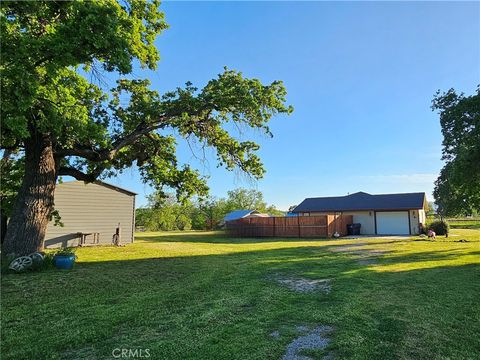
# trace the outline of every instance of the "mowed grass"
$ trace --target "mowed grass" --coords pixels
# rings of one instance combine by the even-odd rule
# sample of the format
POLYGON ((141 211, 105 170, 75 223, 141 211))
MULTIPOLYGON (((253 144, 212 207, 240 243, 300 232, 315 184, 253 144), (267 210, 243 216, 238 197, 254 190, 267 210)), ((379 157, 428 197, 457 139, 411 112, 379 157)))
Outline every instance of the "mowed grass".
POLYGON ((420 238, 315 240, 295 239, 229 239, 218 233, 139 233, 134 244, 119 248, 107 247, 77 249, 78 263, 72 271, 49 270, 45 272, 2 276, 1 359, 110 359, 114 349, 148 349, 152 359, 281 359, 287 346, 297 335, 295 325, 331 325, 334 329, 329 347, 324 351, 308 351, 308 356, 320 359, 327 353, 338 359, 480 359, 480 229, 453 229, 450 238, 438 237, 435 242, 420 238), (274 282, 276 277, 289 278, 331 279, 332 292, 296 293, 274 282), (374 264, 360 265, 357 254, 343 251, 347 246, 386 251, 374 264), (279 330, 278 340, 269 335, 279 330))
POLYGON ((480 229, 480 220, 449 220, 450 227, 453 229, 480 229))

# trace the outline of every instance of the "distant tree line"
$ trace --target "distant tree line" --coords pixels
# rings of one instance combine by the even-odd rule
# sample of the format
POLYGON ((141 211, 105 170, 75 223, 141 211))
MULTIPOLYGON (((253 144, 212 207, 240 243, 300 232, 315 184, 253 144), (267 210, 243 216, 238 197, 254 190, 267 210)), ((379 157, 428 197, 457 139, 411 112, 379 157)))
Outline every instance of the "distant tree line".
POLYGON ((210 230, 218 228, 222 223, 224 216, 228 213, 235 210, 255 210, 273 215, 284 215, 284 212, 276 209, 274 205, 268 205, 264 200, 262 192, 252 189, 239 188, 234 190, 228 191, 226 198, 216 198, 212 196, 203 198, 197 198, 190 200, 179 201, 173 193, 166 193, 156 192, 148 197, 148 205, 136 210, 136 227, 142 227, 146 230, 150 231, 195 230, 210 230))

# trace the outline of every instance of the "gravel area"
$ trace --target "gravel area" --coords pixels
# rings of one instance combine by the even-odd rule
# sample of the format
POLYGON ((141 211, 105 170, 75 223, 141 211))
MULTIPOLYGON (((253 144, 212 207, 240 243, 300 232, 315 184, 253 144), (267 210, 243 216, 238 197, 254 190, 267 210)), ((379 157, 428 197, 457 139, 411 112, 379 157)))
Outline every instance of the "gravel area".
POLYGON ((359 256, 356 260, 359 265, 370 265, 378 263, 377 257, 390 252, 390 250, 380 249, 370 249, 363 247, 370 244, 363 242, 359 242, 354 244, 349 244, 331 248, 331 252, 339 252, 346 253, 352 255, 359 256))
MULTIPOLYGON (((317 326, 306 334, 298 337, 291 342, 288 346, 282 360, 311 360, 312 358, 301 354, 302 350, 315 350, 324 349, 330 342, 328 335, 333 329, 328 326, 317 326)), ((329 354, 325 357, 328 358, 329 354)))
POLYGON ((367 255, 382 255, 386 253, 390 252, 390 250, 382 249, 372 249, 364 248, 363 246, 369 245, 366 243, 357 243, 355 244, 349 244, 331 248, 332 253, 333 252, 342 252, 354 255, 364 256, 367 255))
POLYGON ((378 239, 397 240, 405 240, 411 238, 411 235, 347 235, 349 236, 344 236, 340 239, 378 239))
POLYGON ((310 327, 305 325, 296 325, 295 328, 297 332, 301 333, 305 333, 309 331, 310 329, 310 327))
POLYGON ((330 248, 332 252, 347 252, 352 253, 364 251, 361 247, 364 246, 368 245, 368 243, 360 242, 353 244, 349 244, 338 246, 333 246, 330 248))
POLYGON ((279 283, 287 287, 291 290, 302 293, 307 293, 312 292, 318 290, 328 293, 331 291, 331 279, 312 279, 296 278, 294 279, 276 279, 279 283))
POLYGON ((390 250, 382 250, 375 249, 371 250, 365 250, 366 253, 372 255, 381 255, 391 252, 390 250))

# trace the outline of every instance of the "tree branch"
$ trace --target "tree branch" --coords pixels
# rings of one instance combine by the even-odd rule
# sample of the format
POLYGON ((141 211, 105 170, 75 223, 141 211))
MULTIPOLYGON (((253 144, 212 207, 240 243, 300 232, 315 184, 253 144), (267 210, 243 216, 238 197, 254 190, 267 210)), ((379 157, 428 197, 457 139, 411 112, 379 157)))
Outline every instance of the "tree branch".
POLYGON ((87 174, 77 169, 69 167, 60 167, 58 171, 58 175, 61 176, 71 176, 78 180, 88 182, 92 182, 96 180, 99 175, 99 174, 95 173, 87 174))
POLYGON ((55 155, 59 157, 72 156, 76 156, 95 162, 102 161, 103 157, 102 155, 106 150, 102 150, 98 151, 92 148, 87 147, 79 145, 72 149, 55 149, 55 155))
POLYGON ((160 121, 154 125, 147 126, 147 124, 143 123, 139 124, 133 132, 126 136, 115 141, 112 145, 113 145, 111 150, 107 151, 105 160, 109 160, 113 159, 116 154, 124 147, 134 143, 141 137, 148 134, 153 131, 157 129, 161 126, 160 121))
POLYGON ((72 149, 58 149, 55 151, 56 155, 61 157, 70 156, 76 156, 95 162, 108 161, 112 160, 121 149, 136 142, 141 137, 157 129, 161 126, 161 122, 166 118, 163 117, 153 125, 148 126, 148 124, 142 123, 137 126, 134 131, 127 135, 114 141, 111 149, 96 150, 85 146, 77 146, 72 149))
POLYGON ((6 146, 0 145, 0 150, 10 151, 8 152, 12 153, 16 151, 22 147, 21 144, 20 140, 16 140, 14 144, 9 146, 6 146))

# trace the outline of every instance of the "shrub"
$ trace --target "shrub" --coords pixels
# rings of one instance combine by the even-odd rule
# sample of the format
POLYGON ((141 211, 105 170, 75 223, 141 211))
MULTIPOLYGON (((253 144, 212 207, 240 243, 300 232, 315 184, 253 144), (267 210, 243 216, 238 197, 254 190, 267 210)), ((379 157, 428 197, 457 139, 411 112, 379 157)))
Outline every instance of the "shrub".
POLYGON ((75 253, 76 249, 71 247, 65 247, 67 248, 62 248, 54 252, 54 257, 55 255, 62 256, 68 256, 75 255, 75 253))
POLYGON ((53 257, 54 259, 54 253, 50 252, 46 253, 45 252, 41 270, 52 269, 54 268, 54 262, 53 257))
POLYGON ((450 227, 448 223, 444 220, 436 220, 429 224, 428 223, 427 229, 431 229, 438 235, 444 235, 448 236, 449 231, 450 227))

